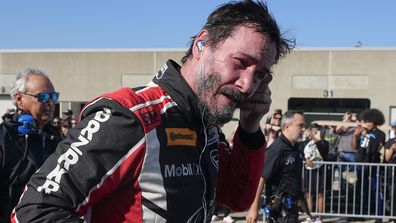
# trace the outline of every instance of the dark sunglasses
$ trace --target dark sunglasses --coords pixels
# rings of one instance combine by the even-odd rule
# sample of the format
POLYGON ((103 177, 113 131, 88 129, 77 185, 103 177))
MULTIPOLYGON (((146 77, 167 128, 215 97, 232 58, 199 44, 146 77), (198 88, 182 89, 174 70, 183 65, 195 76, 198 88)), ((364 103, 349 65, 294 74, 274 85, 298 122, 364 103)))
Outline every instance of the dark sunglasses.
POLYGON ((274 117, 275 120, 281 120, 283 118, 279 117, 274 117))
POLYGON ((54 103, 56 103, 58 101, 59 97, 59 92, 43 92, 35 94, 27 93, 22 93, 24 94, 32 96, 37 98, 38 102, 42 103, 46 103, 50 100, 54 103))

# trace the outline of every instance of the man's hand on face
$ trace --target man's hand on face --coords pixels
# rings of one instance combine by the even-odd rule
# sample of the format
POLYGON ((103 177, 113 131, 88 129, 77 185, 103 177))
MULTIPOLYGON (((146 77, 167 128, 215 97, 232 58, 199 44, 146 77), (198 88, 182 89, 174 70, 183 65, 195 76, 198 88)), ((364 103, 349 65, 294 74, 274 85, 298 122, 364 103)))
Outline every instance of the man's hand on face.
POLYGON ((271 99, 271 92, 269 88, 269 81, 262 81, 258 88, 250 98, 241 105, 240 110, 240 124, 243 130, 251 133, 255 132, 259 129, 260 125, 260 121, 265 114, 269 111, 272 100, 271 99))

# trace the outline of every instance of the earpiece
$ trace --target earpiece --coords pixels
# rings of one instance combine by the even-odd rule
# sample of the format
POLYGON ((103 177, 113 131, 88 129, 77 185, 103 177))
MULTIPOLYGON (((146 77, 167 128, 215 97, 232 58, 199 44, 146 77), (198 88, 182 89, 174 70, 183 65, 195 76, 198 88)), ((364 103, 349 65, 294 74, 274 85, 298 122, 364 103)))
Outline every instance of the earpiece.
POLYGON ((199 52, 202 52, 203 50, 203 48, 205 44, 205 40, 199 40, 196 44, 197 47, 199 52))
POLYGON ((36 127, 36 121, 32 115, 30 114, 25 114, 27 113, 23 114, 18 118, 18 132, 21 134, 26 135, 30 135, 36 127))

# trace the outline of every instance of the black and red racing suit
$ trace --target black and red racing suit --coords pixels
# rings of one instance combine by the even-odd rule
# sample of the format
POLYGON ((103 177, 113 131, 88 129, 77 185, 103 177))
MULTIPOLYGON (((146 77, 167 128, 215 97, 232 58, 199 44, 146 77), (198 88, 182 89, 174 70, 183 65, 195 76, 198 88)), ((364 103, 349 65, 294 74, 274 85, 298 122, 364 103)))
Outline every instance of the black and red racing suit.
POLYGON ((40 222, 44 221, 61 222, 209 222, 215 201, 222 203, 234 210, 241 211, 249 207, 255 195, 263 164, 265 142, 261 131, 251 135, 238 128, 235 136, 233 150, 229 148, 224 136, 217 126, 205 126, 197 109, 197 100, 196 96, 178 71, 180 67, 174 61, 168 61, 147 86, 133 89, 125 88, 110 94, 106 94, 89 103, 82 111, 81 120, 75 128, 70 130, 68 137, 60 143, 55 153, 31 179, 13 216, 13 222, 40 222))

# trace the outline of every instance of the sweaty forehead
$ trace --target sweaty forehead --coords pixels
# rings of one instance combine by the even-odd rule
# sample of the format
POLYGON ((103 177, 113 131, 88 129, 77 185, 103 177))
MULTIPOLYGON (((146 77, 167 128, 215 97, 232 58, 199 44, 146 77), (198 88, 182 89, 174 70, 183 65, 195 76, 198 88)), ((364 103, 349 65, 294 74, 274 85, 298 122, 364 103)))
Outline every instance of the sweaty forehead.
POLYGON ((232 35, 223 42, 226 47, 249 55, 259 61, 262 61, 263 59, 268 60, 272 63, 274 62, 276 54, 276 44, 272 41, 268 35, 258 32, 252 27, 241 26, 234 29, 232 35))

